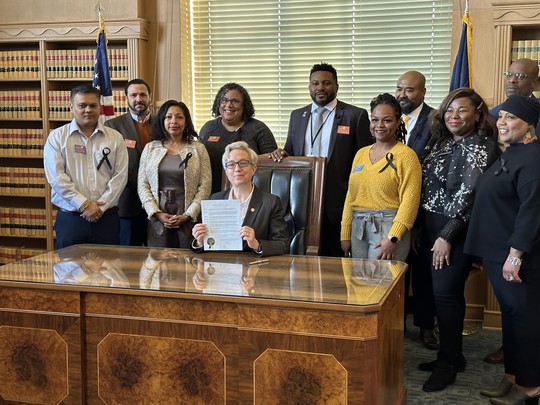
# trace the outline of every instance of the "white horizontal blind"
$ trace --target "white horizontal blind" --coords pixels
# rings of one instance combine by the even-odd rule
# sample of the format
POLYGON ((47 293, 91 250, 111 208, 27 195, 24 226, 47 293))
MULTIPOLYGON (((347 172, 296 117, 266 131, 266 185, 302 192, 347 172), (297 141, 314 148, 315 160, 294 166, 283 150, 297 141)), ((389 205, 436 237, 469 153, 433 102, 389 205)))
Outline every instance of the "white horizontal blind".
POLYGON ((403 71, 414 69, 423 72, 427 79, 427 102, 435 107, 448 92, 450 70, 452 0, 403 0, 399 1, 377 0, 230 0, 191 0, 192 23, 192 42, 181 46, 190 46, 192 61, 191 93, 196 127, 200 128, 211 116, 211 106, 216 93, 223 84, 233 81, 241 84, 249 91, 256 110, 256 117, 267 124, 275 135, 279 145, 284 145, 290 112, 311 102, 308 91, 309 73, 311 66, 322 61, 332 64, 338 71, 339 99, 368 109, 370 99, 382 92, 394 93, 397 78, 403 71))

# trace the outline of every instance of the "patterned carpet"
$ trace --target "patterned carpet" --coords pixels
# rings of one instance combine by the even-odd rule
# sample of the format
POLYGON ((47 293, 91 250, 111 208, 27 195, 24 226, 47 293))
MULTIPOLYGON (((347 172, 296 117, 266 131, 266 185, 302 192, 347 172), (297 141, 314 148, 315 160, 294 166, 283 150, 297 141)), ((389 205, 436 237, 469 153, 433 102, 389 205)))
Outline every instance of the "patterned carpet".
POLYGON ((410 315, 407 322, 407 330, 405 334, 405 383, 407 390, 407 405, 417 404, 426 405, 452 404, 485 405, 490 401, 479 393, 482 386, 496 386, 503 375, 503 366, 488 364, 482 360, 485 355, 499 347, 501 343, 501 333, 497 331, 490 331, 482 330, 480 324, 466 323, 476 331, 472 334, 464 337, 464 354, 467 360, 467 369, 458 375, 455 383, 443 391, 432 393, 427 393, 422 390, 422 386, 430 374, 416 369, 419 363, 434 360, 437 352, 423 348, 419 338, 419 329, 413 327, 410 315))

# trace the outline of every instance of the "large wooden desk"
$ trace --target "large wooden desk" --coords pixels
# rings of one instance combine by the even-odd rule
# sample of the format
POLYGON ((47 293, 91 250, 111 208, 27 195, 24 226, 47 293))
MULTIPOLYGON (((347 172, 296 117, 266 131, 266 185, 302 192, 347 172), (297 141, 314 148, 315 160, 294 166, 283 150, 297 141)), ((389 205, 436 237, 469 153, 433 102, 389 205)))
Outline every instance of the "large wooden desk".
POLYGON ((371 261, 295 256, 272 257, 264 265, 249 264, 257 259, 253 255, 209 253, 198 255, 182 250, 170 251, 88 245, 79 245, 0 267, 0 402, 54 404, 261 404, 404 404, 406 397, 403 372, 403 275, 406 265, 399 262, 371 261))

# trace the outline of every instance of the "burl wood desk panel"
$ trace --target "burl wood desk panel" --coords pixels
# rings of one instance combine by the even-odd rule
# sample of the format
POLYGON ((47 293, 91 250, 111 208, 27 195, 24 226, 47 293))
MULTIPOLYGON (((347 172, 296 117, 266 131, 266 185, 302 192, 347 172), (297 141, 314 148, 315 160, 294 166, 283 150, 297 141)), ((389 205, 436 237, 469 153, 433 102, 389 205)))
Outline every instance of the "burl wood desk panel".
POLYGON ((394 262, 295 256, 272 257, 262 264, 249 264, 258 259, 250 255, 227 253, 195 254, 189 251, 79 245, 0 267, 0 378, 7 383, 0 388, 1 398, 12 403, 121 404, 278 404, 286 403, 335 404, 404 404, 406 396, 403 373, 403 274, 406 264, 394 262), (46 375, 21 370, 36 370, 47 361, 46 375))

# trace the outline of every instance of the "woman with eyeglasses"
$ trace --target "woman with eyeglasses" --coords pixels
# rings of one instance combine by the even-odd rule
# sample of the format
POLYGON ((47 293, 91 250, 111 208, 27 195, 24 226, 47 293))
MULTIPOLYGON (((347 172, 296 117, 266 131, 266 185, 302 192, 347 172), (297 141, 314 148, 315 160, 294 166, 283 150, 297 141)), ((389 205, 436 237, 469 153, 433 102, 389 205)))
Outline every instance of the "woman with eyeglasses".
POLYGON ((150 141, 145 147, 141 156, 138 175, 138 193, 143 206, 147 213, 149 220, 147 245, 153 247, 165 247, 188 248, 191 240, 191 230, 200 213, 200 201, 209 198, 211 183, 211 175, 209 158, 205 146, 196 140, 197 134, 194 127, 189 110, 183 102, 168 99, 160 108, 153 122, 150 141))
POLYGON ((257 154, 269 153, 278 148, 272 131, 262 122, 254 118, 255 110, 248 91, 239 84, 231 82, 221 87, 215 97, 212 108, 212 114, 215 118, 205 123, 200 131, 200 140, 206 147, 210 158, 212 170, 212 192, 221 191, 222 175, 221 159, 226 145, 238 141, 245 141, 252 150, 257 154))
MULTIPOLYGON (((281 203, 279 197, 262 191, 252 183, 252 179, 257 169, 258 154, 251 149, 246 142, 239 141, 227 145, 222 156, 222 164, 231 185, 231 189, 215 193, 210 196, 211 200, 235 199, 240 200, 242 226, 238 231, 240 237, 243 241, 243 251, 251 252, 258 256, 268 256, 285 254, 289 253, 290 243, 284 217, 285 213, 281 203)), ((194 239, 191 244, 192 250, 202 251, 208 230, 205 224, 200 223, 193 227, 192 234, 194 239)))
POLYGON ((462 349, 462 335, 465 312, 465 300, 464 293, 465 283, 472 266, 473 257, 462 253, 468 224, 473 206, 476 184, 479 177, 495 160, 500 153, 494 129, 489 120, 487 107, 481 96, 471 88, 459 88, 448 94, 431 117, 430 127, 432 136, 428 144, 430 152, 423 162, 423 183, 420 209, 417 222, 421 229, 419 256, 422 265, 431 270, 433 294, 440 335, 440 345, 436 360, 419 364, 419 370, 432 373, 423 386, 425 392, 442 391, 455 382, 458 371, 464 371, 466 364, 462 349))

